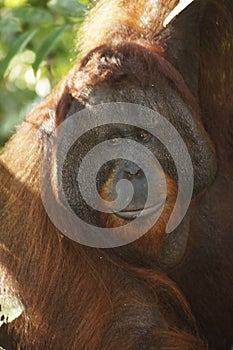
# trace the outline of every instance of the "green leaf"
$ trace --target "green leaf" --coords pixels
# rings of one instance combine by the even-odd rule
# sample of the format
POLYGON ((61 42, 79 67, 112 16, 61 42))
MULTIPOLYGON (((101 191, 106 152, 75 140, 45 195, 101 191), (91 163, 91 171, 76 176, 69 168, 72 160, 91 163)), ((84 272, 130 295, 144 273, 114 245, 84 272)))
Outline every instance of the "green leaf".
POLYGON ((1 77, 5 74, 7 67, 8 69, 9 64, 14 56, 18 53, 22 51, 27 45, 36 33, 39 30, 35 29, 37 30, 28 31, 23 34, 17 38, 17 39, 13 44, 11 48, 6 56, 2 61, 0 65, 0 77, 1 77))
POLYGON ((21 30, 21 25, 19 19, 7 16, 0 19, 0 31, 5 33, 16 32, 21 30))
POLYGON ((35 72, 36 71, 37 71, 39 67, 40 64, 44 58, 51 50, 56 41, 64 30, 68 27, 67 26, 63 26, 58 28, 47 36, 46 40, 44 41, 36 53, 36 59, 32 66, 35 72))
POLYGON ((8 15, 10 15, 14 17, 19 18, 25 21, 25 22, 32 23, 36 25, 41 24, 39 25, 45 24, 49 24, 53 23, 53 18, 51 14, 48 11, 34 7, 24 6, 26 7, 21 7, 13 9, 8 12, 8 15))
POLYGON ((90 4, 90 0, 79 0, 78 2, 84 5, 88 6, 90 4))
POLYGON ((51 0, 48 2, 48 6, 55 11, 56 11, 64 15, 74 17, 78 17, 83 16, 85 9, 86 11, 86 6, 75 0, 65 0, 67 1, 61 0, 51 0))
POLYGON ((0 316, 0 327, 5 323, 9 323, 11 322, 20 316, 24 311, 24 307, 20 300, 16 297, 11 295, 0 295, 0 303, 1 307, 0 316))

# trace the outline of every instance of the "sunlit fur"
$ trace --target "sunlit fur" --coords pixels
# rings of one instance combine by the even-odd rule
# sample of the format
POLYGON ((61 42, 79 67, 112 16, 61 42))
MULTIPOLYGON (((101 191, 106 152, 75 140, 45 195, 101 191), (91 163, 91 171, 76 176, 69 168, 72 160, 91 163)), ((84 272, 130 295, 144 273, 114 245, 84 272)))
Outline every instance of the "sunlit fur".
MULTIPOLYGON (((112 250, 102 250, 81 246, 62 235, 49 219, 41 202, 40 189, 40 162, 44 148, 50 148, 49 142, 56 126, 64 119, 73 98, 78 98, 82 102, 88 104, 88 89, 103 84, 113 84, 117 74, 121 77, 121 68, 109 62, 109 70, 102 71, 100 61, 101 54, 115 53, 127 58, 129 67, 131 58, 138 59, 141 71, 137 72, 137 61, 129 73, 130 85, 139 72, 137 84, 144 88, 151 83, 149 71, 158 71, 165 81, 170 80, 187 105, 195 111, 195 102, 179 74, 162 56, 165 45, 160 33, 164 19, 179 1, 102 0, 85 23, 79 35, 80 60, 48 98, 28 115, 4 149, 0 161, 0 227, 1 232, 0 253, 1 264, 10 274, 11 278, 5 280, 5 287, 11 295, 16 295, 22 302, 26 309, 21 317, 9 325, 7 332, 10 336, 2 345, 11 350, 12 342, 17 342, 17 349, 65 349, 74 350, 93 349, 111 350, 122 349, 197 350, 207 349, 205 343, 200 339, 195 321, 189 306, 181 291, 157 266, 152 269, 135 266, 112 250)), ((135 250, 140 249, 136 244, 154 245, 156 255, 164 235, 164 228, 175 199, 176 187, 172 180, 167 179, 169 194, 169 204, 156 226, 135 244, 135 250)), ((111 218, 111 225, 117 219, 111 218)))

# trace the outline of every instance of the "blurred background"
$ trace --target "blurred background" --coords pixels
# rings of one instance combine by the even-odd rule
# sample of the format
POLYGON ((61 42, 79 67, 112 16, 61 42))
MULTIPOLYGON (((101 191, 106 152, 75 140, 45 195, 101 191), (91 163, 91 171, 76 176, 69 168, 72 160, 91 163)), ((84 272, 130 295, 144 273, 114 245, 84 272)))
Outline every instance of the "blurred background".
POLYGON ((76 33, 78 28, 82 22, 85 14, 95 1, 90 0, 0 0, 0 150, 27 112, 47 96, 58 81, 68 72, 76 58, 75 43, 76 33))

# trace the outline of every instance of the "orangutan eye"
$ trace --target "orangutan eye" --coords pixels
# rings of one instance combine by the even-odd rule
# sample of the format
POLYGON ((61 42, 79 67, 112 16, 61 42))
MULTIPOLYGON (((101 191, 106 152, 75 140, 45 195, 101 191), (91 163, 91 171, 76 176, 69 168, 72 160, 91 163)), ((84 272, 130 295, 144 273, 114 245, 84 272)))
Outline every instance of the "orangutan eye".
POLYGON ((145 142, 149 140, 150 140, 151 136, 151 134, 144 130, 140 130, 137 134, 137 138, 139 141, 143 141, 145 142))

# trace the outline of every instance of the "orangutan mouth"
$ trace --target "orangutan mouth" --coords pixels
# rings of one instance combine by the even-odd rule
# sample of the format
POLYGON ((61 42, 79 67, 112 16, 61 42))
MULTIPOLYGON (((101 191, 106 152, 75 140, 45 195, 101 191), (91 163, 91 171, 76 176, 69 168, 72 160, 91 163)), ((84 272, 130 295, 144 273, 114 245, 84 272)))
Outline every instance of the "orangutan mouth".
POLYGON ((164 200, 152 206, 146 208, 131 210, 124 210, 117 212, 113 212, 114 214, 115 215, 120 218, 126 220, 133 220, 140 216, 142 217, 146 217, 156 213, 163 207, 166 202, 166 200, 164 200))

